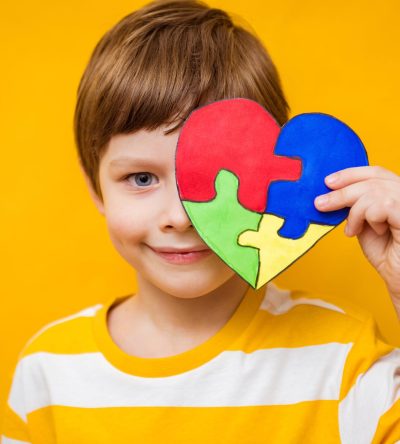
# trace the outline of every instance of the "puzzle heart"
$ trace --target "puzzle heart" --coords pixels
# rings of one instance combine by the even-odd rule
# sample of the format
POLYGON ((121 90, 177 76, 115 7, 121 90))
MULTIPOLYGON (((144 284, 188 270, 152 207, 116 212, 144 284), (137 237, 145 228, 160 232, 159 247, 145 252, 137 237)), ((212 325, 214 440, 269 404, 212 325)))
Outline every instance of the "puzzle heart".
POLYGON ((179 137, 176 152, 176 177, 179 196, 188 215, 202 239, 236 272, 255 288, 259 288, 285 269, 313 246, 318 240, 346 218, 349 212, 348 208, 326 213, 318 211, 313 204, 316 196, 330 191, 324 183, 324 177, 331 173, 345 168, 368 165, 368 158, 362 142, 352 129, 334 117, 320 113, 309 113, 296 116, 290 120, 281 128, 270 114, 258 103, 248 99, 237 98, 217 101, 194 110, 186 120, 179 137))

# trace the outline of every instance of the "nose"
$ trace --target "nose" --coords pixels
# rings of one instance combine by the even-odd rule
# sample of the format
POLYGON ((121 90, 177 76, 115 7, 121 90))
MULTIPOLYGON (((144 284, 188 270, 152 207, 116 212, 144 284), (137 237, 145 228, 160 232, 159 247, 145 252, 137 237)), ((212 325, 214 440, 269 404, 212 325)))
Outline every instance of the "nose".
POLYGON ((188 217, 184 208, 179 198, 176 182, 175 181, 169 185, 168 194, 163 201, 163 209, 161 213, 160 222, 160 226, 161 230, 166 231, 174 231, 183 232, 193 227, 192 223, 188 217))

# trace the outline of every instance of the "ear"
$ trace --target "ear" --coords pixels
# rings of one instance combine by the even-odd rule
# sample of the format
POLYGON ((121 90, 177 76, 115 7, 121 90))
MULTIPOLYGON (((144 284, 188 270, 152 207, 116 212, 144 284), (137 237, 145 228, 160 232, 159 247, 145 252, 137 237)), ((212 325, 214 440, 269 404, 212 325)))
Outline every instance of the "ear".
POLYGON ((83 168, 81 164, 80 163, 80 168, 84 177, 85 182, 89 191, 90 196, 96 207, 100 213, 104 216, 105 211, 104 210, 104 205, 102 200, 98 195, 94 189, 90 180, 83 168))

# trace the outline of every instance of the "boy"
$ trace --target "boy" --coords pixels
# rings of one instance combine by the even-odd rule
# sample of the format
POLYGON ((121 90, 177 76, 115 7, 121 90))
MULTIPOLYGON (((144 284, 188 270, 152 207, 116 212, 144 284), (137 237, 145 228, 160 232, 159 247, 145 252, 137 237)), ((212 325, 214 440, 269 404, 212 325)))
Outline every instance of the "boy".
MULTIPOLYGON (((130 443, 134 442, 193 443, 300 443, 393 443, 400 439, 400 351, 376 338, 373 321, 368 316, 312 298, 301 292, 281 290, 271 283, 255 292, 217 257, 197 235, 178 198, 174 173, 174 154, 181 124, 193 109, 208 102, 231 97, 246 97, 261 103, 281 125, 287 120, 288 109, 275 67, 258 39, 234 25, 224 12, 194 1, 154 2, 124 18, 103 37, 95 49, 80 84, 75 119, 76 139, 82 167, 93 201, 106 220, 113 246, 137 270, 139 292, 99 304, 46 326, 26 344, 17 366, 6 410, 3 443, 130 443)), ((350 235, 358 234, 363 251, 384 279, 397 310, 400 314, 400 177, 379 167, 343 169, 329 185, 333 190, 324 206, 316 203, 322 212, 352 206, 347 225, 350 235)))

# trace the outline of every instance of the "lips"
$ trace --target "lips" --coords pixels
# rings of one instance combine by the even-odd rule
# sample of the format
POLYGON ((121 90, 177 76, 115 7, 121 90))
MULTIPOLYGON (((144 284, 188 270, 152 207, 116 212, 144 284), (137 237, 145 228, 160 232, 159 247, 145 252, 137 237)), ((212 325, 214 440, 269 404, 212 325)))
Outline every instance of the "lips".
POLYGON ((179 248, 175 247, 150 247, 155 251, 161 253, 178 253, 182 254, 195 252, 206 251, 210 250, 211 249, 205 246, 199 246, 197 247, 183 247, 179 248))
POLYGON ((169 263, 174 264, 190 264, 198 261, 212 254, 212 249, 202 246, 197 247, 186 247, 182 248, 170 247, 149 247, 156 255, 164 260, 169 263))

